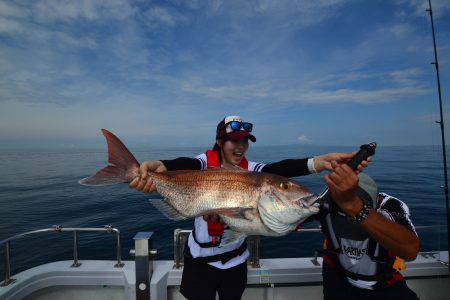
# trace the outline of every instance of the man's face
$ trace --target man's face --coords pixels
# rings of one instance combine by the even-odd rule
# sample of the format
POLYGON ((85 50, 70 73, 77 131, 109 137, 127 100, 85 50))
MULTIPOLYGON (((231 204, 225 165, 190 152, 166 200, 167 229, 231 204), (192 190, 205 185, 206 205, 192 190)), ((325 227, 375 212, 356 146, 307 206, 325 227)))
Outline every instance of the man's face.
POLYGON ((249 146, 248 140, 249 139, 245 138, 238 141, 227 140, 225 143, 222 143, 222 154, 223 162, 227 164, 230 164, 235 166, 239 165, 243 158, 249 146))

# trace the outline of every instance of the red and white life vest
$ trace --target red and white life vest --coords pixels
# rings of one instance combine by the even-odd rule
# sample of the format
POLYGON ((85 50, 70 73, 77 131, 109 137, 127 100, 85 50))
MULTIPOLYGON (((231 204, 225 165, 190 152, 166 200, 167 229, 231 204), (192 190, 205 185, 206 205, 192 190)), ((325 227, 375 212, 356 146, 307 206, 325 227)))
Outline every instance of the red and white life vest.
MULTIPOLYGON (((227 231, 220 222, 204 221, 203 217, 197 217, 195 220, 193 233, 190 234, 188 241, 188 245, 193 258, 216 256, 243 248, 243 244, 245 241, 245 235, 240 239, 228 244, 224 246, 220 245, 222 235, 226 235, 227 231)), ((214 167, 221 167, 218 151, 209 150, 197 157, 201 162, 204 169, 214 167)), ((233 267, 246 261, 249 255, 248 250, 245 249, 242 253, 224 263, 220 261, 213 262, 209 262, 210 265, 222 269, 227 269, 233 267)), ((263 165, 255 162, 250 162, 244 157, 240 162, 239 167, 255 172, 256 168, 261 169, 263 165)))

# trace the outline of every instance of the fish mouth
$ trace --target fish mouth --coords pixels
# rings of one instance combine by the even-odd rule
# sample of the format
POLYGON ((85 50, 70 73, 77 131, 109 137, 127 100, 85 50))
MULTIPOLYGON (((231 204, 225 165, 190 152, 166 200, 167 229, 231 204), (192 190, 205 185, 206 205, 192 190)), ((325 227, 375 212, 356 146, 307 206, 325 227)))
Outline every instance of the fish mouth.
POLYGON ((318 212, 320 207, 320 205, 319 196, 312 194, 311 194, 304 197, 301 197, 298 201, 299 206, 304 209, 310 210, 312 212, 318 212))

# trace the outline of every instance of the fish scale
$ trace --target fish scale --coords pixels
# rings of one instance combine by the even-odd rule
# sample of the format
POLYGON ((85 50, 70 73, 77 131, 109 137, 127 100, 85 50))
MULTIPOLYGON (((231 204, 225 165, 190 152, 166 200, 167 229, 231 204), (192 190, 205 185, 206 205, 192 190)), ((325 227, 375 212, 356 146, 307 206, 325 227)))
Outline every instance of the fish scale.
POLYGON ((189 217, 195 216, 212 210, 224 208, 245 207, 255 206, 259 193, 253 184, 248 185, 247 182, 256 181, 245 173, 235 173, 225 170, 216 170, 214 171, 201 171, 177 172, 179 171, 168 172, 164 175, 155 173, 148 175, 156 181, 157 190, 176 210, 189 217))

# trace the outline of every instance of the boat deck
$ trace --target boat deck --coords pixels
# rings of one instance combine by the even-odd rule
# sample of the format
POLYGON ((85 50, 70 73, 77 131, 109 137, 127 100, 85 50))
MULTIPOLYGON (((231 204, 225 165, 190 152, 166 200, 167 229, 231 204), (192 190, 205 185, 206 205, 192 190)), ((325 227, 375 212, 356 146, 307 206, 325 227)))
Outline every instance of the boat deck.
MULTIPOLYGON (((174 260, 154 260, 158 250, 152 248, 152 232, 138 232, 134 238, 134 248, 129 253, 135 257, 135 261, 121 261, 120 231, 110 226, 102 228, 65 228, 57 226, 28 232, 0 241, 0 244, 5 246, 5 279, 0 285, 0 299, 36 299, 45 300, 62 299, 69 300, 102 299, 108 300, 125 299, 153 300, 162 299, 184 299, 179 290, 182 273, 184 244, 191 230, 176 229, 174 233, 174 260), (10 275, 10 243, 20 238, 49 231, 58 232, 72 232, 74 237, 73 248, 73 260, 53 262, 35 267, 14 275, 10 275), (101 261, 97 260, 79 260, 77 247, 78 235, 83 232, 103 232, 107 234, 114 234, 116 241, 116 260, 101 261)), ((259 236, 247 237, 247 243, 250 254, 248 261, 248 284, 242 299, 322 299, 322 258, 316 257, 260 259, 259 236)), ((448 299, 450 292, 449 260, 447 251, 436 251, 434 252, 421 252, 415 260, 406 264, 407 269, 401 272, 408 280, 408 285, 423 299, 448 299)), ((320 232, 320 229, 302 229, 307 232, 320 232)))
MULTIPOLYGON (((15 281, 9 285, 0 288, 0 299, 88 299, 136 299, 136 292, 135 261, 124 261, 124 266, 120 268, 115 267, 116 261, 82 260, 80 267, 72 267, 72 261, 60 261, 42 265, 22 272, 14 276, 15 281)), ((242 299, 322 299, 322 292, 321 259, 308 258, 293 258, 261 259, 259 268, 249 267, 248 278, 248 286, 242 299)), ((419 254, 416 260, 407 264, 407 268, 403 273, 408 279, 408 285, 418 294, 421 299, 447 299, 450 292, 450 284, 447 252, 428 252, 419 254)), ((179 292, 179 287, 181 280, 182 269, 174 269, 174 261, 168 260, 153 261, 153 269, 150 282, 150 299, 185 299, 179 292)))

